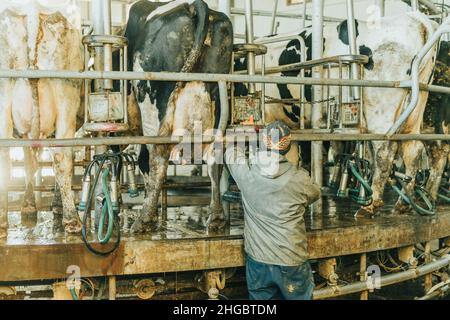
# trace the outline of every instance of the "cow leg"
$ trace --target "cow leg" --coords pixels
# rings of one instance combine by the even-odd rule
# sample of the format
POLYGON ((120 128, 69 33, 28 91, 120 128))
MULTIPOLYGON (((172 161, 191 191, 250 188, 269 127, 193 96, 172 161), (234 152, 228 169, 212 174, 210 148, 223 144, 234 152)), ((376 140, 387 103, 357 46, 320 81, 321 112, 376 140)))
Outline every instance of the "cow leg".
MULTIPOLYGON (((8 221, 8 210, 7 205, 8 201, 8 183, 10 176, 9 148, 0 148, 0 181, 3 181, 0 184, 0 239, 7 237, 8 221)), ((0 116, 0 122, 1 120, 1 114, 0 116)), ((1 134, 1 127, 0 132, 1 134)))
MULTIPOLYGON (((54 225, 62 220, 64 228, 68 234, 79 234, 81 231, 81 222, 75 204, 72 189, 73 161, 73 152, 72 148, 55 148, 53 151, 53 157, 56 182, 59 187, 61 195, 63 210, 62 219, 60 213, 54 214, 54 225)), ((57 107, 56 130, 55 135, 57 139, 66 139, 75 137, 76 127, 76 114, 80 105, 80 100, 79 89, 73 83, 55 80, 51 83, 53 84, 57 107)))
POLYGON ((158 145, 156 146, 147 146, 149 153, 149 174, 144 174, 144 178, 146 187, 147 195, 144 201, 142 213, 136 220, 130 229, 131 233, 144 233, 152 230, 155 226, 158 220, 158 213, 159 197, 161 193, 162 187, 167 175, 167 171, 169 163, 170 148, 167 146, 158 145))
POLYGON ((438 142, 432 142, 428 144, 429 148, 428 147, 429 152, 428 153, 430 161, 430 176, 426 185, 426 189, 432 196, 433 200, 437 200, 439 189, 442 181, 442 177, 447 164, 450 149, 450 145, 446 143, 438 142))
POLYGON ((23 148, 24 152, 25 169, 25 173, 26 179, 25 178, 26 187, 22 206, 21 210, 22 214, 32 215, 36 215, 37 211, 35 199, 34 189, 35 179, 35 175, 37 171, 37 157, 35 151, 31 148, 23 148))
MULTIPOLYGON (((407 141, 401 143, 400 147, 401 155, 405 165, 406 170, 405 174, 413 179, 405 186, 407 194, 414 194, 414 190, 417 172, 419 168, 419 159, 423 156, 424 144, 420 141, 407 141)), ((400 196, 394 208, 394 212, 398 213, 402 213, 406 212, 410 210, 410 205, 406 204, 400 196)))
POLYGON ((53 197, 51 207, 52 205, 53 219, 53 230, 54 232, 63 231, 63 205, 60 187, 59 187, 58 183, 55 183, 55 188, 54 195, 53 197))
POLYGON ((398 144, 395 142, 375 141, 371 144, 373 144, 375 164, 373 180, 372 184, 373 196, 373 203, 369 206, 362 208, 362 211, 365 211, 372 215, 376 212, 376 210, 384 205, 383 199, 384 191, 387 182, 389 178, 391 172, 394 159, 398 149, 398 144))
POLYGON ((218 164, 215 157, 214 152, 211 148, 206 154, 207 160, 208 174, 211 180, 211 201, 209 211, 209 216, 207 222, 207 226, 210 231, 218 231, 223 229, 226 224, 224 211, 223 207, 221 203, 220 182, 222 175, 223 169, 223 165, 218 164))

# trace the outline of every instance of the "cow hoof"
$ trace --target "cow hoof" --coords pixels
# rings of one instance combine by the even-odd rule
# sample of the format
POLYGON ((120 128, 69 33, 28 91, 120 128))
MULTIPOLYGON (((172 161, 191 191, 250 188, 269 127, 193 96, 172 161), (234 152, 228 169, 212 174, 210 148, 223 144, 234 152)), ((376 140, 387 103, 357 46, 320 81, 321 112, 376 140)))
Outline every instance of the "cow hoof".
POLYGON ((53 220, 52 229, 54 234, 55 233, 64 232, 65 230, 63 223, 63 219, 62 215, 54 213, 53 220))
POLYGON ((0 240, 6 239, 7 237, 7 228, 0 227, 0 240))
POLYGON ((22 214, 31 215, 37 214, 37 212, 38 212, 36 207, 34 206, 25 206, 27 207, 22 207, 21 212, 22 214))
POLYGON ((396 214, 404 214, 410 212, 412 209, 412 207, 408 204, 402 202, 398 202, 395 206, 393 210, 393 213, 396 214))
POLYGON ((139 217, 141 218, 136 219, 132 226, 131 225, 130 232, 132 234, 142 234, 150 232, 155 230, 157 225, 157 218, 145 217, 146 218, 139 217))
POLYGON ((365 217, 369 218, 373 218, 375 217, 377 213, 374 207, 372 206, 368 206, 370 207, 362 207, 356 212, 355 217, 356 218, 365 217))
POLYGON ((207 222, 207 228, 209 233, 219 232, 225 229, 226 225, 226 223, 225 219, 221 216, 217 216, 215 217, 211 217, 207 222))
POLYGON ((79 219, 73 218, 75 219, 63 219, 63 221, 64 229, 67 234, 74 235, 81 234, 82 226, 82 225, 79 219))
POLYGON ((378 200, 373 200, 373 202, 372 207, 374 208, 374 212, 375 211, 380 208, 384 206, 384 201, 380 199, 376 199, 378 200))

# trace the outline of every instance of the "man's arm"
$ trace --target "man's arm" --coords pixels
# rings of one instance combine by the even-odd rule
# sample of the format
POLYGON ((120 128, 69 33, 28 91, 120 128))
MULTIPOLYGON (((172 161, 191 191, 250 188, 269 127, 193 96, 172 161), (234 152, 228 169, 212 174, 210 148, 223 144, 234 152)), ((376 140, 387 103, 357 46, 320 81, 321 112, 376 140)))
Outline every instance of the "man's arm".
POLYGON ((250 170, 248 161, 243 148, 239 146, 234 146, 226 149, 224 157, 225 163, 231 174, 233 178, 238 184, 239 187, 240 182, 244 180, 248 174, 250 170))
POLYGON ((301 175, 299 181, 299 185, 301 186, 301 190, 303 194, 307 197, 307 205, 310 205, 317 201, 321 196, 321 190, 320 188, 313 180, 309 175, 307 171, 301 168, 302 169, 298 169, 301 171, 301 175))

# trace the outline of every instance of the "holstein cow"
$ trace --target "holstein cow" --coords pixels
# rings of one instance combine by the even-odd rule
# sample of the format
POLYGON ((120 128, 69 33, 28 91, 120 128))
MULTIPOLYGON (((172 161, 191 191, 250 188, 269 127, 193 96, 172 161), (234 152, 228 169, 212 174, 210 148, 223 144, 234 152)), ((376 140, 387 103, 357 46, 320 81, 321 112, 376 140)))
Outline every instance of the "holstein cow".
MULTIPOLYGON (((231 22, 226 15, 209 9, 203 0, 178 1, 166 3, 155 3, 147 1, 138 1, 131 8, 125 35, 129 39, 130 67, 135 71, 156 72, 160 71, 175 72, 230 73, 233 42, 233 30, 231 22)), ((201 124, 203 131, 217 127, 220 113, 219 97, 217 84, 200 82, 182 83, 147 81, 135 81, 133 88, 141 113, 143 132, 145 136, 160 136, 183 135, 192 133, 195 124, 201 124)), ((169 158, 173 148, 166 145, 148 145, 143 147, 139 159, 140 167, 144 174, 147 194, 144 203, 143 211, 130 230, 135 233, 144 232, 152 228, 157 220, 158 202, 163 182, 166 176, 169 158)), ((209 227, 213 229, 223 225, 223 211, 220 202, 219 181, 221 174, 221 167, 209 161, 208 172, 212 181, 212 199, 210 208, 209 227)))
MULTIPOLYGON (((73 1, 52 1, 53 5, 45 5, 39 0, 3 1, 0 5, 0 69, 63 70, 81 71, 83 67, 81 41, 81 20, 80 13, 73 1)), ((76 115, 80 105, 81 81, 39 79, 41 80, 15 79, 0 79, 0 138, 28 138, 35 139, 53 136, 57 138, 74 138, 76 115)), ((53 156, 56 181, 61 192, 63 211, 56 215, 54 221, 64 224, 67 233, 78 233, 81 228, 71 188, 72 181, 72 148, 54 148, 53 156)), ((0 151, 0 193, 0 237, 5 237, 7 225, 7 213, 4 205, 7 193, 5 181, 9 180, 9 150, 3 147, 0 151)), ((27 189, 26 199, 33 198, 32 189, 36 150, 27 149, 25 153, 26 157, 27 189)), ((33 202, 25 201, 24 206, 35 210, 33 202)))
MULTIPOLYGON (((369 56, 369 61, 365 66, 365 72, 364 79, 369 80, 410 80, 410 70, 413 59, 431 36, 436 28, 436 24, 420 13, 409 12, 399 15, 381 18, 376 25, 370 25, 357 21, 357 43, 360 53, 369 56)), ((375 209, 383 205, 383 199, 384 188, 390 174, 394 157, 399 150, 406 166, 406 174, 414 178, 418 165, 418 158, 422 155, 423 143, 419 141, 410 141, 399 144, 395 142, 377 142, 372 142, 375 168, 373 180, 373 194, 374 202, 370 207, 366 207, 365 211, 373 215, 375 209)), ((366 88, 364 92, 364 117, 368 119, 365 130, 370 133, 385 134, 402 112, 408 101, 409 94, 408 90, 398 89, 366 88)), ((324 29, 324 57, 340 55, 349 53, 347 24, 345 20, 337 26, 328 24, 324 29)), ((293 40, 286 44, 270 45, 266 61, 267 67, 289 64, 300 61, 299 40, 293 40)), ((283 120, 293 127, 298 127, 300 119, 300 109, 298 105, 271 104, 266 107, 266 118, 275 118, 283 120)), ((428 92, 421 92, 418 105, 402 128, 400 133, 420 133, 421 125, 428 92)), ((267 85, 266 90, 267 96, 278 98, 290 99, 299 97, 299 86, 283 85, 267 85)), ((432 79, 436 51, 434 47, 425 58, 420 69, 420 81, 427 83, 432 79)), ((307 28, 299 34, 306 42, 308 59, 311 59, 311 28, 307 28)), ((311 86, 306 86, 306 100, 311 101, 311 86)), ((283 76, 299 76, 299 71, 292 71, 281 74, 283 76)), ((330 87, 330 96, 337 96, 338 88, 330 87)), ((338 71, 334 69, 331 73, 331 78, 338 78, 338 71)), ((404 211, 405 205, 399 201, 396 208, 404 211)), ((415 182, 408 183, 408 188, 412 188, 415 182)), ((306 116, 310 115, 311 110, 307 107, 306 116)), ((344 96, 348 89, 344 87, 344 96)), ((344 77, 348 76, 345 72, 344 77)))

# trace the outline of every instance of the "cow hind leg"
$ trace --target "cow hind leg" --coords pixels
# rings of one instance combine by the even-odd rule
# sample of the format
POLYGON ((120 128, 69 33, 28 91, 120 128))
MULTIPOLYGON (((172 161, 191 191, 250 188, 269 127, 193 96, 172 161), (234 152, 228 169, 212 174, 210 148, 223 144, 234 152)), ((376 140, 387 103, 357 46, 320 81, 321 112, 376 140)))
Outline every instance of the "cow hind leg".
POLYGON ((384 204, 383 198, 384 192, 385 187, 387 183, 391 172, 394 159, 398 149, 398 144, 395 142, 387 142, 385 141, 381 142, 375 141, 371 144, 373 145, 374 161, 374 174, 372 183, 373 199, 372 204, 368 206, 361 209, 360 212, 368 212, 371 216, 375 214, 377 209, 381 208, 384 204))
POLYGON ((9 176, 10 175, 9 150, 8 148, 0 148, 0 180, 3 183, 0 183, 0 239, 7 237, 8 219, 8 186, 9 176))
POLYGON ((430 176, 426 185, 426 189, 430 194, 433 200, 437 200, 439 189, 442 181, 442 177, 447 164, 450 149, 450 145, 446 143, 433 142, 428 145, 430 164, 430 176))
POLYGON ((21 211, 23 219, 26 214, 28 219, 36 219, 37 211, 35 199, 34 188, 35 175, 37 171, 37 158, 35 150, 31 148, 24 148, 25 173, 26 179, 25 178, 26 187, 25 191, 21 211))
POLYGON ((206 153, 206 157, 208 170, 208 174, 211 180, 211 201, 209 209, 209 216, 207 222, 207 226, 209 231, 213 232, 222 230, 226 224, 224 210, 221 201, 220 185, 220 181, 222 176, 223 169, 223 165, 219 164, 212 149, 209 149, 206 153))
POLYGON ((142 212, 131 227, 130 231, 135 234, 148 232, 155 228, 158 220, 158 213, 159 197, 161 193, 162 187, 167 175, 167 171, 169 163, 170 148, 168 146, 159 145, 155 146, 146 146, 149 150, 149 170, 148 174, 144 174, 144 178, 146 187, 147 195, 144 201, 142 212))
MULTIPOLYGON (((62 220, 65 231, 69 234, 79 234, 81 231, 81 222, 74 201, 74 195, 72 189, 73 163, 73 152, 72 148, 55 148, 53 151, 53 159, 56 182, 59 186, 62 202, 63 209, 62 218, 60 213, 54 213, 54 227, 62 227, 59 224, 62 220)), ((75 137, 76 127, 76 114, 80 105, 79 88, 71 83, 63 81, 55 81, 51 83, 53 84, 57 108, 56 131, 55 135, 57 139, 66 139, 75 137)))
MULTIPOLYGON (((413 179, 405 185, 405 190, 408 194, 413 195, 416 182, 416 177, 419 167, 420 161, 419 161, 423 154, 424 144, 420 141, 407 141, 401 143, 400 149, 402 158, 404 162, 406 170, 405 174, 413 179)), ((411 206, 405 203, 403 199, 400 196, 394 208, 394 212, 399 213, 404 213, 411 210, 411 206)))

